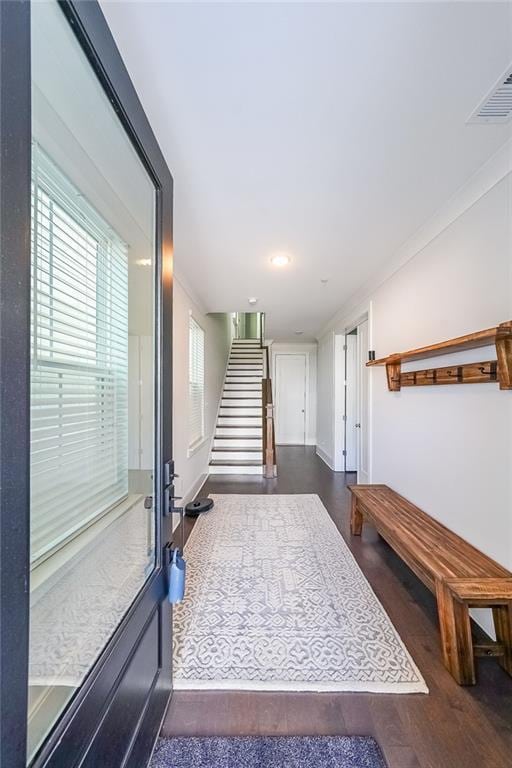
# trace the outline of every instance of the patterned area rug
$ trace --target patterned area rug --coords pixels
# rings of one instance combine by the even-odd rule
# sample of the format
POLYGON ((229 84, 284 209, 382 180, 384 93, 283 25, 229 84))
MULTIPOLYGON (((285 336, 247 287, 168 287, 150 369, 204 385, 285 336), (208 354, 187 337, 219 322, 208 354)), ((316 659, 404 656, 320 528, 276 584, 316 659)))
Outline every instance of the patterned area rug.
POLYGON ((188 580, 185 601, 174 610, 174 688, 179 689, 225 689, 301 691, 360 691, 397 693, 428 692, 425 682, 322 503, 317 495, 214 495, 215 508, 198 519, 185 549, 188 580))
POLYGON ((184 738, 161 739, 157 745, 150 768, 302 768, 307 766, 313 768, 386 768, 386 764, 377 743, 370 737, 221 737, 199 738, 184 738))

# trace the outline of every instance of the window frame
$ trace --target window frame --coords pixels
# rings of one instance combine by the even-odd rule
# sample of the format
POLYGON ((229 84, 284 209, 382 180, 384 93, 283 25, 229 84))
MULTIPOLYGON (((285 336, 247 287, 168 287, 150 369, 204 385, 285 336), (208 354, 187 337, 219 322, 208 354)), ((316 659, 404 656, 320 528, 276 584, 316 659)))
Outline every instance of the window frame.
POLYGON ((190 457, 204 445, 207 439, 206 430, 206 403, 205 388, 206 368, 205 364, 206 360, 206 333, 202 325, 197 319, 192 310, 190 308, 189 312, 188 335, 188 381, 187 386, 188 408, 188 443, 187 456, 190 457), (194 438, 191 434, 192 403, 191 388, 193 384, 191 367, 192 359, 192 322, 201 333, 202 345, 202 379, 201 402, 201 432, 200 436, 194 438))

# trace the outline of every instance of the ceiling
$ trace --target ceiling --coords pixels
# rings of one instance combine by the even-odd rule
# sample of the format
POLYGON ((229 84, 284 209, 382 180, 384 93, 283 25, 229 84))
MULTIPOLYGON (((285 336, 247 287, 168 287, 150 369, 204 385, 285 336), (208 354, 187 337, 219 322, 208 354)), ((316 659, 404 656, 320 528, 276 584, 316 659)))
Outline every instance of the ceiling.
POLYGON ((258 310, 267 312, 267 335, 273 339, 299 341, 315 337, 332 315, 370 278, 417 229, 427 221, 512 134, 511 125, 465 125, 465 121, 512 60, 512 3, 230 3, 101 3, 127 67, 175 179, 175 264, 177 276, 197 294, 207 311, 249 311, 247 297, 258 297, 258 310), (283 249, 291 253, 291 264, 282 270, 271 266, 270 254, 283 249))

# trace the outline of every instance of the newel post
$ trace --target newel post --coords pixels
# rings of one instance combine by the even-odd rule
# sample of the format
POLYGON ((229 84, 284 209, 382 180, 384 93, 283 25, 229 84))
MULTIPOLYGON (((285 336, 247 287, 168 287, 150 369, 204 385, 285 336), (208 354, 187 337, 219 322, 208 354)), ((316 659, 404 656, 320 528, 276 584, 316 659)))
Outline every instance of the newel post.
POLYGON ((266 423, 265 425, 266 435, 265 466, 265 478, 273 478, 277 476, 275 462, 273 438, 273 403, 266 403, 266 423))

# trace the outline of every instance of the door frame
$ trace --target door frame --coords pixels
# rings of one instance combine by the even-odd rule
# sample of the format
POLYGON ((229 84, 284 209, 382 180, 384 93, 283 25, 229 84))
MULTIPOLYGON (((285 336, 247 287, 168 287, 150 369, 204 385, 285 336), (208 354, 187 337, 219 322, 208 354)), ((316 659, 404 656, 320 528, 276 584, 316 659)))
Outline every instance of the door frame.
POLYGON ((309 355, 307 351, 300 350, 296 351, 281 351, 277 350, 273 353, 273 378, 275 383, 276 435, 277 433, 277 424, 279 409, 277 378, 278 357, 300 356, 304 357, 305 362, 304 369, 304 438, 302 443, 283 443, 275 442, 279 445, 307 445, 307 429, 309 413, 309 355))
MULTIPOLYGON (((145 765, 158 734, 172 690, 171 611, 167 599, 166 559, 172 534, 170 517, 163 503, 174 498, 172 452, 172 178, 98 2, 59 0, 59 5, 155 186, 156 329, 155 370, 155 402, 158 431, 155 448, 156 486, 155 512, 157 562, 153 571, 86 678, 30 765, 34 768, 61 768, 65 765, 89 768, 103 747, 110 754, 115 746, 116 756, 108 766, 128 768, 145 765), (149 632, 159 637, 155 676, 129 734, 120 716, 112 722, 133 681, 129 666, 149 632)), ((30 246, 31 126, 30 7, 28 0, 0 4, 0 277, 0 619, 0 763, 3 768, 25 768, 28 673, 30 490, 30 246)))
MULTIPOLYGON (((343 420, 344 424, 343 437, 343 472, 353 472, 353 470, 347 470, 347 450, 348 436, 347 429, 348 417, 347 409, 348 399, 347 395, 348 387, 348 367, 347 363, 348 343, 348 336, 366 322, 369 329, 369 323, 368 314, 366 313, 344 330, 344 344, 344 416, 343 420)), ((356 404, 356 413, 360 427, 361 422, 362 400, 361 375, 360 363, 363 362, 360 355, 360 335, 358 331, 356 335, 356 372, 354 385, 356 390, 355 396, 356 404)), ((357 482, 360 483, 360 476, 361 468, 360 464, 361 450, 361 435, 358 434, 356 440, 356 464, 357 482)), ((365 427, 366 433, 365 437, 368 442, 369 436, 369 425, 367 421, 365 427)), ((366 405, 368 413, 369 401, 366 405)))
MULTIPOLYGON (((333 331, 333 348, 334 362, 333 371, 334 407, 333 442, 334 472, 345 472, 345 444, 346 436, 345 432, 346 418, 346 361, 345 336, 367 319, 368 325, 368 347, 372 350, 373 338, 373 313, 372 302, 368 301, 358 313, 351 316, 347 316, 346 321, 333 331)), ((368 452, 368 482, 372 483, 372 467, 373 455, 372 448, 373 428, 372 405, 372 376, 368 374, 368 381, 367 385, 368 395, 367 411, 368 415, 367 430, 368 452)))
POLYGON ((358 358, 358 336, 349 331, 344 336, 345 383, 344 386, 344 442, 343 463, 345 472, 357 472, 359 464, 359 444, 356 433, 354 437, 355 446, 353 446, 354 456, 350 456, 352 460, 351 464, 357 468, 355 470, 347 469, 347 465, 349 460, 349 442, 350 408, 349 388, 351 384, 350 377, 350 370, 355 370, 356 381, 351 383, 356 386, 353 398, 355 404, 354 425, 356 421, 359 408, 359 384, 357 376, 358 358), (350 361, 349 355, 351 351, 354 355, 356 361, 350 361), (351 343, 354 347, 354 350, 349 350, 351 343))

